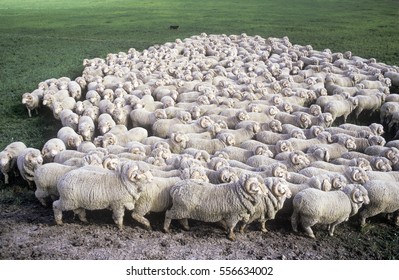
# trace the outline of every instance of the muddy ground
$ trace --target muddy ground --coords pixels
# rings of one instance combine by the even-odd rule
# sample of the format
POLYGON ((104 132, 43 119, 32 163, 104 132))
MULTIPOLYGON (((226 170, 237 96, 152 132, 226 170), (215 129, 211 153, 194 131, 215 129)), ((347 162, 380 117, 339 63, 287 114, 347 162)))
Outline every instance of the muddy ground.
POLYGON ((284 219, 277 219, 268 223, 269 233, 258 232, 256 225, 250 226, 245 234, 237 233, 237 241, 233 242, 226 238, 223 230, 216 225, 190 221, 191 230, 187 232, 182 230, 178 224, 172 224, 171 234, 162 233, 163 216, 159 214, 150 216, 154 231, 148 232, 133 221, 127 211, 124 219, 125 227, 124 231, 119 231, 113 222, 110 211, 88 211, 89 224, 83 224, 71 213, 65 212, 63 226, 55 226, 52 209, 41 206, 34 196, 34 193, 23 188, 14 188, 11 193, 9 188, 0 202, 0 259, 22 259, 26 260, 37 259, 146 259, 172 259, 270 259, 274 260, 289 259, 313 260, 370 259, 376 260, 385 259, 399 259, 399 232, 397 227, 388 223, 383 216, 372 219, 368 226, 360 231, 354 219, 337 227, 335 236, 331 237, 320 227, 314 227, 317 240, 310 239, 301 234, 293 234, 289 221, 284 219))

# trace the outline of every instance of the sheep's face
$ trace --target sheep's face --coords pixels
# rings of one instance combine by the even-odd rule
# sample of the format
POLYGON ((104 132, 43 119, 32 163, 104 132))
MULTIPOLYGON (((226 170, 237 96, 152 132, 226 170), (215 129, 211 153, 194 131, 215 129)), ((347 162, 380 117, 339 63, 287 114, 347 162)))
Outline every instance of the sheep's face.
POLYGON ((232 169, 228 167, 221 167, 223 168, 219 169, 219 178, 221 182, 226 183, 232 182, 236 182, 240 179, 238 177, 232 169))
POLYGON ((356 150, 356 144, 354 139, 353 138, 349 138, 345 140, 344 146, 349 150, 356 150))
POLYGON ((12 157, 11 156, 8 152, 1 152, 0 155, 0 169, 5 170, 3 169, 8 169, 8 167, 10 163, 12 157))
POLYGON ((340 189, 341 189, 346 186, 348 182, 347 181, 345 177, 341 175, 336 175, 338 176, 334 176, 331 181, 331 188, 335 190, 340 189))
POLYGON ((273 169, 272 173, 274 177, 277 177, 287 179, 288 175, 288 170, 286 165, 282 164, 277 164, 273 169))
POLYGON ((370 201, 367 190, 361 185, 360 184, 356 184, 350 194, 350 197, 352 201, 353 202, 360 205, 364 204, 366 205, 370 203, 370 201))
POLYGON ((273 153, 269 150, 270 149, 264 146, 259 146, 255 148, 254 154, 257 155, 261 155, 272 158, 273 157, 273 153))
POLYGON ((371 163, 372 163, 375 170, 383 172, 387 172, 392 171, 392 167, 389 160, 387 158, 383 157, 376 157, 378 158, 374 158, 371 163))
POLYGON ((370 180, 366 172, 362 169, 355 167, 349 167, 348 169, 349 173, 349 177, 352 183, 363 184, 370 180))
POLYGON ((34 168, 43 164, 43 158, 40 152, 41 151, 35 150, 30 152, 29 152, 25 155, 25 159, 27 166, 34 168))

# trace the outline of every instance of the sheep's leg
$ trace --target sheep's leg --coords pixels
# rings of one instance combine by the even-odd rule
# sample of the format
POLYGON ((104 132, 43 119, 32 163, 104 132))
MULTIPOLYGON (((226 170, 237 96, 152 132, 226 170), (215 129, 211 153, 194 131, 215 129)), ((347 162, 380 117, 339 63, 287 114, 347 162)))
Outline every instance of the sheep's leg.
POLYGON ((247 226, 248 225, 244 223, 240 226, 239 231, 241 234, 244 234, 247 226))
POLYGON ((152 228, 148 219, 147 219, 142 215, 138 213, 134 212, 132 214, 132 218, 144 226, 146 230, 151 231, 152 231, 152 228))
POLYGON ((189 231, 190 229, 190 227, 188 223, 188 219, 186 218, 182 219, 179 220, 179 221, 181 225, 184 230, 189 231))
POLYGON ((3 173, 4 177, 5 184, 8 184, 9 182, 9 175, 7 173, 3 173))
POLYGON ((297 210, 295 208, 291 217, 291 225, 294 232, 298 232, 298 228, 299 214, 297 210))
POLYGON ((234 218, 236 217, 232 217, 230 218, 225 220, 227 227, 227 238, 232 241, 236 241, 236 236, 234 232, 235 227, 237 224, 239 220, 240 219, 234 218))
POLYGON ((35 191, 35 195, 36 197, 43 206, 46 207, 47 205, 45 198, 47 197, 47 193, 42 191, 43 190, 38 189, 35 191))
POLYGON ((84 208, 80 208, 73 210, 74 213, 78 215, 80 221, 86 223, 88 222, 86 216, 86 212, 84 208))
POLYGON ((329 236, 333 236, 335 228, 336 225, 340 223, 340 221, 336 221, 338 222, 335 222, 331 224, 330 223, 328 229, 329 233, 329 236))
POLYGON ((28 115, 31 119, 31 116, 32 118, 31 111, 30 109, 26 109, 28 110, 28 115))
POLYGON ((307 235, 312 238, 315 238, 315 236, 311 228, 311 226, 312 226, 316 223, 311 217, 301 216, 301 223, 304 230, 307 235))
POLYGON ((62 209, 60 204, 60 200, 57 200, 53 202, 53 209, 55 221, 57 225, 61 225, 63 224, 62 219, 62 209))
POLYGON ((124 207, 122 206, 123 207, 116 206, 112 206, 113 214, 113 218, 114 222, 115 222, 120 230, 124 229, 123 228, 123 223, 124 211, 124 207))
POLYGON ((265 233, 269 231, 267 230, 266 225, 266 220, 265 219, 260 221, 261 228, 261 232, 265 233))

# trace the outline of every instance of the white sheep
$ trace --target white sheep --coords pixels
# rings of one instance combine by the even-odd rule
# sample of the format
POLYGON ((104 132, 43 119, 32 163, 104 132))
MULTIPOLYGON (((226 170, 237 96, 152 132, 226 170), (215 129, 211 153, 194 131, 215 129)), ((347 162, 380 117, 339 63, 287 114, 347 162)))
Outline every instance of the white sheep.
POLYGON ((23 142, 17 141, 19 142, 13 142, 7 145, 0 153, 0 169, 4 177, 5 184, 9 184, 9 173, 11 172, 15 172, 15 170, 17 166, 17 159, 20 154, 27 148, 25 144, 23 142))
POLYGON ((59 196, 57 189, 57 184, 59 180, 62 176, 68 172, 79 167, 76 166, 70 166, 62 164, 56 163, 48 163, 40 166, 35 170, 34 175, 34 180, 36 187, 35 196, 40 202, 43 206, 47 206, 46 198, 50 196, 53 201, 59 196))
POLYGON ((307 235, 312 238, 316 238, 311 228, 314 224, 324 224, 328 225, 329 235, 333 236, 336 225, 348 220, 351 216, 355 215, 363 204, 367 205, 370 201, 367 191, 363 186, 356 184, 350 184, 343 187, 342 191, 340 190, 328 192, 312 188, 305 189, 299 192, 293 199, 293 213, 291 218, 291 222, 294 232, 298 232, 298 224, 301 225, 307 235))
POLYGON ((104 113, 100 115, 99 114, 97 127, 100 134, 103 135, 111 130, 112 128, 116 126, 116 124, 111 115, 107 113, 104 113))
POLYGON ((30 188, 33 188, 34 178, 34 173, 37 168, 43 164, 43 159, 40 150, 33 148, 25 148, 19 155, 17 159, 17 166, 22 178, 27 182, 30 188))
POLYGON ((92 141, 94 136, 95 130, 95 125, 93 121, 90 117, 86 116, 81 116, 79 120, 77 132, 81 135, 84 141, 92 141))
POLYGON ((261 232, 267 232, 266 221, 274 219, 278 211, 283 207, 284 203, 287 198, 291 198, 291 192, 287 185, 286 181, 282 178, 270 177, 264 180, 265 185, 269 190, 265 196, 263 196, 259 204, 257 204, 255 212, 251 215, 249 221, 243 224, 240 229, 240 232, 243 233, 247 224, 249 224, 255 221, 259 221, 261 226, 261 232))
POLYGON ((93 210, 111 208, 113 212, 113 218, 119 229, 123 229, 123 219, 125 208, 133 211, 135 203, 139 197, 142 190, 141 188, 142 184, 150 180, 152 176, 147 167, 138 162, 129 161, 122 163, 118 171, 104 170, 106 169, 95 167, 85 167, 70 171, 63 176, 59 181, 57 185, 57 189, 60 195, 59 199, 53 202, 53 208, 55 220, 58 225, 62 225, 62 212, 72 210, 79 216, 80 221, 87 222, 85 210, 93 210))
POLYGON ((238 182, 216 185, 196 180, 184 180, 176 184, 171 188, 170 192, 172 199, 172 207, 165 212, 164 231, 169 232, 171 220, 176 219, 183 219, 185 228, 188 229, 187 218, 209 222, 225 222, 227 227, 227 235, 230 240, 235 240, 234 228, 239 221, 248 222, 251 214, 255 213, 255 208, 262 198, 268 192, 262 180, 254 176, 242 175, 238 182))
POLYGON ((62 126, 65 126, 70 127, 76 131, 77 131, 79 120, 79 115, 73 112, 72 110, 68 109, 63 109, 60 114, 60 118, 62 126))
POLYGON ((80 144, 83 140, 83 137, 75 132, 72 128, 68 127, 62 127, 57 133, 57 138, 58 138, 63 141, 67 149, 76 149, 80 144))
POLYGON ((398 213, 399 207, 399 188, 396 181, 376 180, 370 180, 364 184, 364 187, 367 191, 370 199, 370 203, 364 206, 359 212, 360 226, 363 227, 366 225, 366 219, 377 215, 381 213, 395 213, 396 215, 395 225, 399 226, 399 217, 398 213))
POLYGON ((52 162, 57 154, 65 150, 66 150, 66 146, 64 142, 61 139, 57 138, 51 138, 44 144, 41 151, 43 158, 44 162, 52 162))
POLYGON ((29 117, 32 117, 31 112, 33 110, 35 110, 38 115, 38 108, 40 107, 44 92, 40 89, 37 89, 32 92, 28 93, 24 93, 22 96, 22 104, 25 104, 26 108, 27 108, 29 117))
POLYGON ((141 127, 135 127, 125 132, 119 133, 112 132, 112 130, 104 134, 103 142, 103 146, 104 148, 108 146, 109 145, 113 145, 117 144, 118 145, 125 146, 130 142, 135 141, 140 142, 148 137, 148 131, 145 129, 141 127))

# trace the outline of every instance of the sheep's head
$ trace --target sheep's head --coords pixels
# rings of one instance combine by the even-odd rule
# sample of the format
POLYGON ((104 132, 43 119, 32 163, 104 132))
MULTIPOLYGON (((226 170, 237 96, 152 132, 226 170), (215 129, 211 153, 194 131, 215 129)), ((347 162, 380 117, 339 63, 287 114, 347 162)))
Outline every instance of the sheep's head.
POLYGON ((247 111, 243 110, 240 110, 240 111, 236 113, 236 118, 238 121, 242 121, 249 120, 250 118, 250 117, 247 111))
POLYGON ((239 179, 237 175, 231 167, 227 166, 223 167, 218 170, 219 172, 218 176, 220 181, 224 183, 237 182, 239 179))
POLYGON ((284 140, 280 140, 276 142, 275 147, 276 151, 279 153, 285 152, 289 152, 294 151, 294 149, 290 141, 284 140))
POLYGON ((184 168, 181 176, 183 180, 187 179, 203 181, 204 182, 209 182, 209 179, 206 174, 205 169, 201 166, 191 166, 187 168, 184 168))
POLYGON ((282 131, 282 123, 278 120, 271 120, 268 124, 270 131, 277 133, 281 133, 282 131))
POLYGON ((362 169, 357 167, 354 167, 348 166, 346 172, 347 177, 352 183, 363 184, 370 180, 366 172, 362 169))
POLYGON ((119 157, 115 155, 111 154, 104 157, 102 163, 103 168, 110 170, 117 170, 118 166, 120 162, 119 157))
MULTIPOLYGON (((130 182, 132 183, 136 183, 151 182, 153 178, 153 176, 147 164, 143 162, 139 161, 125 161, 127 162, 122 162, 119 166, 119 173, 121 174, 122 178, 126 179, 130 182)), ((140 187, 139 186, 139 191, 141 191, 140 187)))
POLYGON ((219 134, 217 139, 218 139, 222 142, 227 146, 234 146, 236 143, 234 135, 230 133, 223 133, 219 134))
POLYGON ((370 201, 367 190, 360 184, 354 184, 350 185, 347 185, 346 189, 343 191, 346 192, 348 194, 352 202, 359 205, 366 204, 366 205, 370 203, 370 201))
POLYGON ((331 179, 331 187, 334 191, 335 190, 341 189, 348 184, 347 180, 343 175, 339 174, 337 175, 333 175, 331 179))
POLYGON ((383 125, 377 123, 373 123, 369 125, 369 127, 374 135, 382 136, 380 135, 384 134, 384 129, 383 125))
POLYGON ((208 163, 208 168, 212 170, 218 171, 220 169, 224 167, 228 167, 229 165, 228 160, 224 158, 220 157, 213 157, 208 163))
POLYGON ((326 148, 322 147, 316 147, 311 153, 316 159, 316 160, 328 162, 330 161, 330 154, 328 150, 326 148))
POLYGON ((254 155, 261 155, 272 158, 274 156, 272 152, 267 146, 259 145, 261 146, 257 146, 254 151, 254 155))
POLYGON ((311 104, 313 105, 310 105, 309 109, 309 113, 314 116, 318 116, 322 114, 320 113, 324 112, 322 111, 320 106, 316 104, 311 104))
POLYGON ((116 145, 118 141, 117 140, 117 136, 110 132, 108 132, 104 134, 102 140, 102 147, 105 148, 108 146, 112 145, 116 145))
POLYGON ((309 160, 304 152, 300 151, 294 151, 289 154, 289 159, 292 164, 296 166, 307 166, 310 164, 310 160, 309 160))
POLYGON ((300 128, 305 128, 303 129, 310 127, 312 124, 310 116, 306 113, 302 113, 297 116, 297 123, 300 128))
POLYGON ((268 191, 264 183, 262 178, 258 176, 246 174, 244 174, 239 177, 239 183, 246 193, 257 196, 258 195, 265 195, 269 192, 268 191))
POLYGON ((206 129, 213 125, 214 123, 214 121, 208 116, 203 116, 198 119, 198 123, 201 128, 206 129))
POLYGON ((370 162, 366 159, 361 157, 356 158, 352 159, 353 163, 353 166, 356 166, 366 171, 371 171, 372 169, 370 162))
POLYGON ((285 180, 281 178, 271 177, 269 177, 265 179, 264 182, 266 186, 272 193, 275 197, 280 198, 284 196, 287 198, 290 198, 292 194, 290 190, 287 185, 285 180))
POLYGON ((373 135, 368 138, 368 143, 369 141, 370 146, 377 145, 381 146, 385 146, 386 142, 384 138, 382 136, 374 135, 373 135))
POLYGON ((295 128, 291 130, 290 135, 292 138, 303 139, 307 139, 303 131, 304 130, 302 130, 298 128, 295 128))
POLYGON ((373 157, 370 163, 375 171, 387 172, 392 171, 392 168, 391 163, 387 158, 383 157, 373 157))
POLYGON ((277 177, 287 179, 288 175, 288 170, 286 165, 281 163, 277 163, 272 166, 272 173, 273 177, 277 177))
POLYGON ((1 152, 0 153, 0 169, 3 170, 7 170, 12 158, 12 156, 9 152, 5 151, 1 152))
POLYGON ((43 164, 43 158, 40 151, 36 149, 31 148, 31 150, 26 153, 24 157, 25 161, 25 164, 31 168, 33 170, 34 170, 39 166, 43 164))

